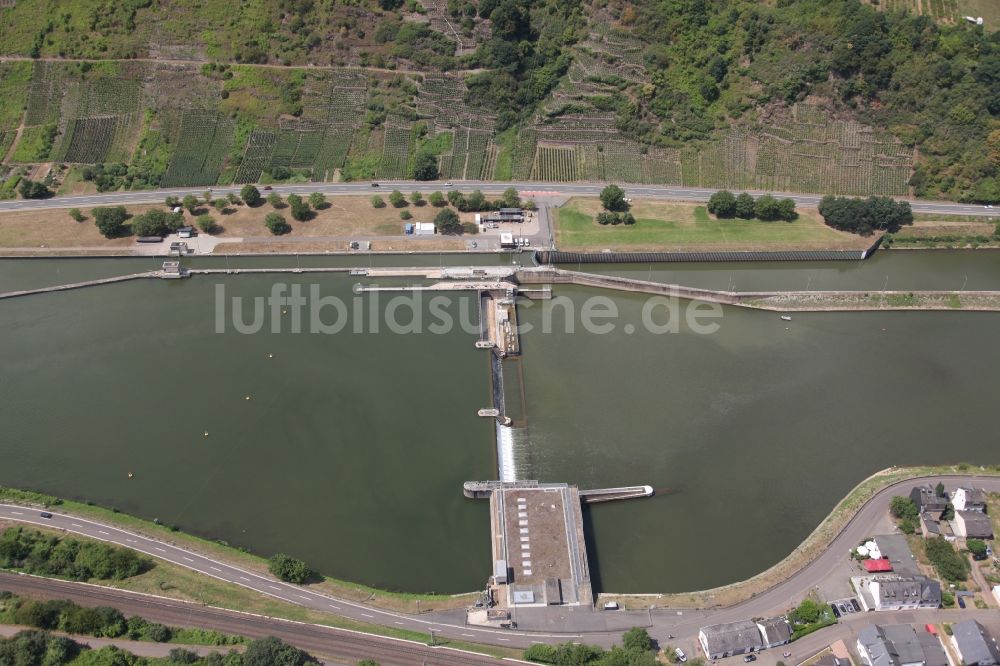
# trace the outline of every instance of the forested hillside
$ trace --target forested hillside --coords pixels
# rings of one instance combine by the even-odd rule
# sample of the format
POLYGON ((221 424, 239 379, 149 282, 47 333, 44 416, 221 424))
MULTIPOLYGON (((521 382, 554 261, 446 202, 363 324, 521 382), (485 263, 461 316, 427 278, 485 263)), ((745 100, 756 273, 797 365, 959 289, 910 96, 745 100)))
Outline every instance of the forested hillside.
POLYGON ((296 179, 400 178, 412 176, 417 162, 433 156, 442 179, 606 180, 832 193, 935 196, 987 203, 1000 201, 1000 34, 991 26, 953 20, 958 5, 944 22, 851 0, 594 0, 300 0, 224 2, 220 0, 21 1, 0 10, 0 50, 26 59, 0 64, 0 153, 5 156, 4 192, 27 164, 56 163, 48 178, 64 188, 88 179, 103 189, 296 179))

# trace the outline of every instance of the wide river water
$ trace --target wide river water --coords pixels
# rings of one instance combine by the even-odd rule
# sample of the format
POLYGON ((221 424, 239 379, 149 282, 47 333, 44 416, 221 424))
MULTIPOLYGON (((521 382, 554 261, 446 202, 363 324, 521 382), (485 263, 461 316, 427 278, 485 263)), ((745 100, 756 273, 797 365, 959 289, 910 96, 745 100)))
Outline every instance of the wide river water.
MULTIPOLYGON (((0 483, 89 500, 268 554, 283 551, 301 557, 326 574, 399 590, 455 592, 480 588, 490 570, 487 504, 463 499, 461 482, 495 475, 491 424, 474 413, 489 402, 488 361, 469 332, 295 334, 283 315, 278 332, 216 334, 215 284, 224 284, 228 296, 266 296, 279 276, 242 275, 171 282, 141 281, 0 302, 0 403, 5 407, 0 439, 0 483)), ((674 591, 722 584, 752 575, 787 555, 858 480, 892 464, 1000 461, 992 418, 1000 369, 1000 313, 803 313, 784 323, 769 313, 726 308, 715 334, 624 332, 623 322, 638 322, 644 297, 560 286, 577 309, 592 295, 610 296, 622 315, 612 334, 525 334, 523 372, 527 426, 517 432, 520 477, 596 486, 649 483, 660 491, 654 499, 605 505, 586 511, 591 564, 601 591, 674 591)), ((782 264, 653 266, 653 278, 724 288, 736 272, 740 289, 789 289, 837 287, 879 289, 888 273, 890 289, 961 288, 1000 289, 1000 254, 892 252, 860 264, 782 264)), ((156 268, 145 259, 0 260, 0 292, 156 268)), ((429 255, 369 258, 301 258, 301 265, 389 265, 507 263, 510 257, 429 255)), ((354 277, 301 275, 294 278, 351 303, 354 277)), ((523 321, 540 325, 551 302, 520 309, 523 321)), ((449 295, 446 311, 474 311, 473 298, 449 295)), ((243 259, 238 266, 293 265, 294 258, 243 259)), ((650 267, 587 267, 650 276, 650 267)), ((219 257, 197 265, 226 265, 219 257)))

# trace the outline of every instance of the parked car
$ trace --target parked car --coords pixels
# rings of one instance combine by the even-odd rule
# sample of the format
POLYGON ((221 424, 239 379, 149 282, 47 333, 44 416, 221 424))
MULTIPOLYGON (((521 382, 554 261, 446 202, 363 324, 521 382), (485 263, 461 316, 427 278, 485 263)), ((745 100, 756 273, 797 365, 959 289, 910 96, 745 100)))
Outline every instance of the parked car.
POLYGON ((619 610, 619 604, 614 601, 609 601, 604 604, 604 610, 619 610))
POLYGON ((831 609, 835 616, 835 617, 840 618, 841 614, 836 604, 831 603, 829 605, 831 609))
POLYGON ((857 599, 853 597, 850 601, 851 604, 855 610, 855 611, 859 612, 862 610, 860 605, 857 599))
POLYGON ((43 518, 50 519, 54 516, 53 515, 52 513, 43 511, 39 515, 43 518))
POLYGON ((745 663, 749 663, 755 661, 757 659, 756 655, 752 654, 748 654, 744 656, 743 660, 745 663))
POLYGON ((687 657, 685 653, 679 648, 675 648, 674 653, 676 657, 679 662, 683 663, 687 661, 687 657))
POLYGON ((957 599, 958 606, 963 609, 966 608, 966 604, 963 596, 958 596, 957 599))

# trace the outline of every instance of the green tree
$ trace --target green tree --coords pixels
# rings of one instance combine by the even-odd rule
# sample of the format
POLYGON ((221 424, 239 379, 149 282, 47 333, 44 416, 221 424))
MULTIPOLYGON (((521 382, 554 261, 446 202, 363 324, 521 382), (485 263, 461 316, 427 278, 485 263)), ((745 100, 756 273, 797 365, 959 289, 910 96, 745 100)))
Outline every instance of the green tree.
POLYGON ((972 538, 966 540, 966 545, 969 551, 976 560, 984 560, 987 556, 987 545, 983 540, 972 538))
POLYGON ((51 197, 54 193, 43 183, 31 180, 23 177, 20 182, 19 191, 23 199, 39 199, 51 197))
POLYGON ((316 210, 320 210, 328 206, 327 205, 326 199, 324 194, 320 192, 312 192, 309 196, 308 200, 310 205, 316 210))
POLYGON ((720 218, 730 218, 736 215, 736 197, 729 190, 721 190, 712 194, 707 205, 708 212, 713 214, 720 218))
POLYGON ((402 220, 408 220, 412 218, 412 213, 407 209, 403 209, 399 211, 399 215, 402 220))
POLYGON ((957 553, 951 544, 941 536, 923 540, 926 555, 940 576, 945 580, 951 582, 965 581, 968 576, 968 562, 957 553))
POLYGON ((490 204, 481 190, 476 189, 466 198, 464 207, 459 206, 459 210, 465 210, 474 212, 487 210, 490 208, 490 204))
POLYGON ((260 205, 263 201, 260 191, 252 184, 246 184, 241 188, 240 195, 242 199, 248 206, 253 207, 260 205))
POLYGON ((268 213, 265 217, 264 223, 273 235, 281 235, 289 233, 292 229, 283 216, 277 213, 268 213))
POLYGON ((602 205, 606 210, 616 212, 625 211, 629 208, 628 204, 625 200, 625 193, 619 186, 611 184, 604 187, 600 194, 600 198, 602 205))
POLYGON ((440 207, 445 206, 447 202, 443 194, 439 191, 435 191, 428 196, 428 200, 431 205, 435 207, 440 207))
POLYGON ((138 236, 161 236, 166 235, 167 231, 166 222, 168 216, 166 212, 161 209, 155 208, 141 214, 134 216, 131 222, 132 233, 138 236))
POLYGON ((425 151, 418 151, 415 158, 414 167, 414 180, 427 181, 436 180, 439 176, 437 158, 433 155, 425 151))
POLYGON ((939 497, 943 498, 946 497, 946 490, 944 485, 942 482, 938 482, 935 487, 935 494, 939 497))
POLYGON ((529 199, 523 202, 523 208, 530 210, 536 210, 537 208, 536 202, 532 199, 529 199))
POLYGON ((314 215, 309 206, 298 194, 289 194, 287 200, 288 204, 290 208, 290 212, 293 218, 298 221, 306 221, 312 218, 314 215))
POLYGON ((317 663, 316 659, 295 647, 289 645, 274 637, 252 640, 243 655, 242 666, 303 666, 307 664, 317 663))
POLYGON ((919 518, 919 510, 915 503, 908 497, 904 496, 894 496, 890 501, 890 512, 892 516, 898 519, 907 519, 915 521, 919 518))
POLYGON ((515 208, 520 208, 522 204, 519 194, 516 188, 511 187, 504 190, 502 197, 502 203, 504 207, 515 208))
POLYGON ((173 195, 170 195, 165 198, 165 206, 172 209, 181 205, 181 202, 179 198, 173 195))
POLYGON ((393 207, 400 208, 406 206, 407 202, 405 196, 398 190, 393 190, 389 196, 389 202, 393 207))
POLYGON ((71 218, 77 222, 82 222, 86 220, 86 216, 77 208, 71 208, 68 212, 71 218))
POLYGON ((92 209, 92 214, 94 217, 95 224, 100 232, 107 238, 113 238, 121 236, 125 233, 125 227, 124 223, 128 216, 126 209, 122 206, 114 207, 100 207, 92 209))
POLYGON ((382 197, 377 195, 373 195, 370 200, 373 207, 377 209, 384 208, 386 204, 382 197))
POLYGON ((229 200, 226 198, 217 198, 212 202, 212 206, 217 210, 221 212, 226 209, 229 204, 229 200))
POLYGON ((189 211, 192 215, 199 204, 199 201, 197 197, 191 194, 188 194, 183 197, 182 202, 182 206, 189 211))
POLYGON ((771 221, 779 219, 780 215, 778 200, 770 194, 765 194, 756 199, 754 210, 754 216, 760 220, 767 221, 771 221))
POLYGON ((216 229, 216 221, 214 217, 207 214, 199 215, 196 221, 198 228, 203 232, 209 234, 213 233, 216 229))
POLYGON ((274 209, 278 209, 283 206, 283 202, 282 198, 279 194, 275 192, 271 192, 267 197, 267 201, 274 209))
POLYGON ((752 219, 755 214, 755 202, 751 194, 743 192, 736 197, 734 213, 738 217, 742 219, 752 219))
POLYGON ((462 226, 458 214, 453 210, 449 208, 444 208, 435 215, 434 223, 438 233, 450 235, 458 234, 462 232, 462 226))
POLYGON ((450 190, 447 194, 447 201, 456 208, 461 209, 465 208, 465 196, 461 191, 455 190, 450 190))
POLYGON ((412 204, 416 206, 420 206, 424 204, 424 200, 422 194, 418 191, 413 191, 410 196, 409 199, 412 204))
POLYGON ((626 650, 631 651, 647 652, 653 650, 653 642, 647 631, 643 628, 635 627, 625 632, 622 637, 623 646, 626 650))
POLYGON ((271 573, 284 582, 299 584, 306 582, 312 575, 312 573, 303 561, 297 559, 282 553, 278 553, 270 558, 268 564, 268 568, 271 573))

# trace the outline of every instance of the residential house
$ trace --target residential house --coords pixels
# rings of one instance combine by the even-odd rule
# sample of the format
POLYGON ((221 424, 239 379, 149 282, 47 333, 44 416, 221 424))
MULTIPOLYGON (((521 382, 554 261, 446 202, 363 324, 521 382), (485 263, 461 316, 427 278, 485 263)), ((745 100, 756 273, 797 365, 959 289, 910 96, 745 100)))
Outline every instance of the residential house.
POLYGON ((986 512, 986 496, 984 490, 960 487, 953 493, 952 503, 956 511, 969 511, 986 512))
POLYGON ((958 536, 969 538, 988 539, 993 538, 993 528, 991 518, 987 514, 977 511, 972 511, 956 510, 955 515, 951 522, 954 533, 958 536))
POLYGON ((699 641, 704 652, 709 659, 719 659, 731 656, 761 651, 764 646, 760 630, 757 624, 748 620, 708 626, 700 629, 698 636, 699 641))
POLYGON ((917 507, 920 513, 928 513, 938 518, 943 514, 947 507, 948 501, 947 497, 939 495, 936 491, 935 487, 929 484, 914 487, 911 491, 909 497, 917 507))
POLYGON ((764 648, 771 648, 789 643, 791 639, 792 630, 789 622, 783 617, 774 617, 760 620, 756 623, 761 635, 762 641, 764 648))
POLYGON ((1000 651, 995 640, 986 631, 981 624, 974 620, 966 620, 952 625, 952 643, 965 666, 1000 666, 1000 651))
POLYGON ((862 662, 867 666, 950 666, 941 644, 936 637, 924 631, 917 633, 911 625, 895 625, 881 626, 872 624, 865 627, 858 634, 857 646, 862 662))
POLYGON ((897 610, 923 608, 939 608, 941 603, 941 589, 939 583, 924 576, 880 576, 865 580, 863 587, 862 601, 867 610, 897 610))

